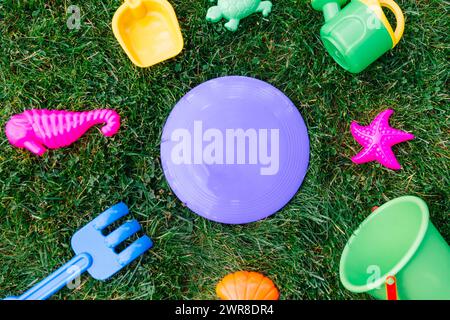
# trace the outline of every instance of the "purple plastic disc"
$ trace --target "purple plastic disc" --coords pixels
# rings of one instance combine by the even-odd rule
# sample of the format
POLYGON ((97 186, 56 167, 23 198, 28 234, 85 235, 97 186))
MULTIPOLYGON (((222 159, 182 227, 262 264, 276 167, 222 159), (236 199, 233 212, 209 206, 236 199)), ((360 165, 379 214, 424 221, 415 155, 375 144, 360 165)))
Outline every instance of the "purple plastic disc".
POLYGON ((210 80, 196 87, 186 94, 176 105, 168 118, 163 130, 161 146, 161 155, 163 170, 170 186, 179 199, 194 212, 208 219, 222 223, 235 224, 249 223, 268 217, 286 205, 298 190, 306 174, 309 160, 309 140, 306 126, 298 110, 286 95, 268 83, 249 77, 230 76, 210 80))

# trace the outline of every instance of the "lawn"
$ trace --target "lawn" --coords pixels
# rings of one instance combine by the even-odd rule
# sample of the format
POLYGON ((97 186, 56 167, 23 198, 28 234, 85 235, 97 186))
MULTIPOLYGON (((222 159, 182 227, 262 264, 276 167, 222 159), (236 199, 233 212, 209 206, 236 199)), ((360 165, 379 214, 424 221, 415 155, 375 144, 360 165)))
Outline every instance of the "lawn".
POLYGON ((275 0, 272 14, 266 19, 258 13, 244 20, 236 33, 227 32, 221 23, 211 24, 204 21, 209 1, 171 0, 179 19, 185 42, 184 51, 175 58, 147 69, 134 67, 116 41, 111 30, 111 19, 121 0, 62 1, 44 0, 0 0, 0 122, 2 129, 11 115, 29 108, 84 110, 99 108, 114 108, 123 118, 121 130, 112 138, 103 137, 98 128, 92 129, 71 147, 49 152, 40 158, 11 146, 2 130, 0 141, 0 297, 19 294, 71 258, 70 238, 75 231, 109 206, 123 200, 155 243, 154 249, 107 282, 98 282, 84 275, 80 288, 73 291, 65 289, 53 298, 60 299, 215 299, 215 284, 227 273, 239 270, 255 270, 270 276, 281 290, 281 299, 351 299, 368 297, 347 292, 339 282, 339 258, 346 241, 374 206, 403 195, 418 195, 429 205, 432 220, 446 240, 450 240, 449 146, 448 43, 448 2, 439 0, 398 0, 406 16, 406 32, 399 45, 361 74, 353 75, 340 68, 324 50, 318 34, 324 18, 304 0, 275 0), (252 224, 236 226, 222 225, 201 218, 182 205, 172 193, 163 175, 160 160, 160 135, 166 119, 176 102, 193 87, 207 80, 224 75, 246 75, 267 81, 286 93, 298 108, 308 127, 311 146, 311 160, 309 170, 301 189, 288 205, 274 216, 252 224), (356 166, 349 159, 361 149, 351 136, 349 128, 352 119, 367 124, 381 111, 389 107, 395 110, 391 126, 416 134, 415 140, 395 146, 394 150, 403 167, 401 171, 391 171, 375 163, 356 166), (67 26, 67 6, 74 4, 81 8, 81 28, 70 30, 67 26))

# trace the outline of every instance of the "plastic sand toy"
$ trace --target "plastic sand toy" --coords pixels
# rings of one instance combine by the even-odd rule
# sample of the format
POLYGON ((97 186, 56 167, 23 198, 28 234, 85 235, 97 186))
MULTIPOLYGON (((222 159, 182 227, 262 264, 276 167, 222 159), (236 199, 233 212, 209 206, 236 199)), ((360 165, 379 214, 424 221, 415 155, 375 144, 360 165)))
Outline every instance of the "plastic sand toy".
POLYGON ((24 148, 39 156, 43 155, 46 151, 46 147, 52 149, 56 149, 68 146, 77 140, 90 128, 98 124, 105 124, 101 129, 102 133, 106 136, 110 137, 116 134, 120 127, 120 117, 114 110, 106 109, 101 109, 83 112, 76 112, 57 110, 43 110, 31 109, 15 115, 7 122, 5 132, 8 139, 12 145, 20 148, 24 148))
POLYGON ((126 222, 105 236, 103 232, 106 228, 128 214, 128 207, 123 203, 119 203, 101 214, 74 234, 71 241, 72 248, 75 252, 76 256, 63 266, 20 296, 7 298, 18 300, 45 300, 86 271, 95 279, 100 280, 106 280, 128 265, 151 248, 153 244, 151 240, 148 236, 144 235, 125 247, 120 252, 116 252, 116 247, 142 229, 137 220, 131 220, 126 222))
POLYGON ((272 4, 270 1, 252 0, 218 0, 217 5, 210 8, 207 13, 206 20, 214 23, 224 19, 229 20, 225 25, 226 29, 233 32, 237 30, 241 19, 245 18, 252 14, 257 12, 261 12, 264 17, 268 16, 272 9, 272 4))
POLYGON ((119 43, 130 59, 136 66, 143 67, 148 67, 178 55, 183 50, 183 39, 175 12, 173 8, 169 2, 165 0, 125 0, 124 4, 118 9, 113 17, 112 26, 114 34, 119 43))
POLYGON ((171 188, 181 201, 194 212, 208 219, 219 222, 233 224, 240 224, 252 222, 265 218, 281 209, 296 194, 306 174, 309 160, 309 139, 306 126, 298 110, 288 97, 268 83, 249 77, 230 76, 210 80, 196 87, 186 94, 176 105, 169 116, 163 130, 161 146, 161 159, 165 175, 171 188))
POLYGON ((217 284, 216 291, 217 295, 223 300, 279 300, 279 291, 271 280, 260 273, 243 271, 240 271, 226 276, 217 284))
POLYGON ((326 49, 333 58, 339 64, 345 69, 353 73, 361 72, 385 53, 396 46, 402 37, 404 31, 405 21, 402 11, 398 5, 392 0, 353 0, 342 9, 347 0, 312 0, 312 4, 313 8, 323 12, 325 19, 325 23, 320 32, 322 40, 326 49), (394 32, 382 8, 385 7, 394 13, 397 25, 394 32))
POLYGON ((388 202, 374 211, 357 229, 347 243, 342 254, 340 264, 340 279, 345 288, 355 293, 367 293, 378 299, 405 300, 420 300, 424 299, 441 300, 450 300, 450 247, 429 219, 429 211, 425 202, 419 198, 412 196, 404 196, 388 202))
POLYGON ((394 129, 389 126, 389 118, 395 112, 389 109, 380 113, 372 122, 369 126, 362 126, 355 122, 352 122, 351 127, 351 132, 356 141, 364 147, 362 151, 352 158, 352 161, 357 164, 361 164, 367 162, 376 161, 388 168, 393 170, 397 170, 401 169, 401 165, 397 160, 391 148, 394 145, 406 141, 414 139, 414 135, 400 130, 394 129))

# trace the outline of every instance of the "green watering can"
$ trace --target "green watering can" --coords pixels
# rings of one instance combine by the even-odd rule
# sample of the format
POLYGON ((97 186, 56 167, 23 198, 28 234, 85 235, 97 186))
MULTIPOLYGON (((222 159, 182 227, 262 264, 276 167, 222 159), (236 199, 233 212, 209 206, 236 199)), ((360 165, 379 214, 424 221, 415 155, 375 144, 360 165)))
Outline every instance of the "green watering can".
POLYGON ((341 10, 341 8, 348 0, 312 0, 312 5, 315 10, 323 11, 326 23, 321 29, 321 37, 326 49, 335 60, 339 64, 345 69, 353 73, 361 72, 385 53, 394 47, 400 40, 403 34, 405 22, 404 16, 399 6, 392 0, 353 0, 341 10), (382 7, 386 7, 395 14, 397 27, 394 31, 384 13, 382 7))
POLYGON ((420 300, 424 299, 443 300, 450 300, 450 247, 430 221, 428 208, 425 202, 419 198, 411 196, 404 196, 388 202, 374 211, 360 226, 354 233, 347 243, 342 254, 340 264, 340 279, 345 288, 355 293, 367 293, 378 299, 401 300, 420 300))

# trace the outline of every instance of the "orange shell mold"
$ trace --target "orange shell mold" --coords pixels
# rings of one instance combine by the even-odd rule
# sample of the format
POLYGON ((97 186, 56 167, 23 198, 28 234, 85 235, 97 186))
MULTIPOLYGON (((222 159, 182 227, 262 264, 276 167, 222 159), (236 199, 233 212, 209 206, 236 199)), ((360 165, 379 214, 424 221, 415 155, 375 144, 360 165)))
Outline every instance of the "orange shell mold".
POLYGON ((239 271, 226 276, 217 284, 216 291, 217 295, 223 300, 279 300, 279 292, 272 281, 260 273, 243 271, 239 271))

